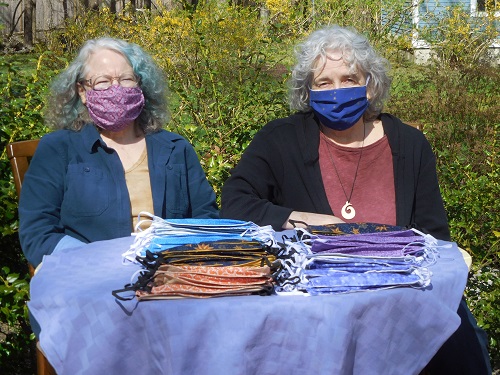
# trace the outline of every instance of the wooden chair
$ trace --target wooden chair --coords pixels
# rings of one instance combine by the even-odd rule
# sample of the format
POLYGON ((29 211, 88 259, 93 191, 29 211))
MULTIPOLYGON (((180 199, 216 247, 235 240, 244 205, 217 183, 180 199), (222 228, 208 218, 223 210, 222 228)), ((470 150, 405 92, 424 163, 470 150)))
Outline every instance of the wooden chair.
MULTIPOLYGON (((7 145, 7 155, 11 165, 18 198, 19 199, 23 180, 32 156, 33 156, 38 145, 39 140, 27 140, 25 141, 20 141, 11 143, 7 145)), ((36 349, 37 365, 37 375, 55 375, 56 372, 47 360, 40 348, 37 341, 36 349)), ((29 271, 31 276, 35 275, 33 266, 29 263, 29 271)))
POLYGON ((20 196, 21 188, 24 177, 29 165, 31 158, 34 154, 40 140, 27 140, 25 141, 20 141, 11 143, 7 145, 7 153, 9 161, 10 161, 13 173, 15 185, 18 197, 20 196))

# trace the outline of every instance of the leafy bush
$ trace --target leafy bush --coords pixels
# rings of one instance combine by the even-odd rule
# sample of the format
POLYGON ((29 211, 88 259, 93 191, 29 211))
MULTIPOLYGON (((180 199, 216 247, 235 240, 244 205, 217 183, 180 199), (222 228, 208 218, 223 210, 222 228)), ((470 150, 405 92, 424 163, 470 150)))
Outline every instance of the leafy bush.
POLYGON ((464 74, 454 71, 442 71, 436 66, 414 68, 404 76, 399 68, 394 81, 394 89, 388 109, 406 120, 419 123, 434 147, 442 192, 449 218, 454 240, 481 259, 489 250, 494 240, 493 231, 500 228, 500 205, 495 197, 500 196, 500 186, 499 182, 500 164, 498 146, 500 130, 500 88, 498 84, 500 76, 496 68, 482 68, 473 74, 464 74))
POLYGON ((471 308, 479 323, 489 333, 490 353, 494 368, 500 368, 500 286, 498 280, 500 266, 499 237, 500 223, 500 161, 499 157, 500 113, 500 75, 497 68, 489 66, 488 46, 498 34, 493 13, 477 18, 470 16, 466 10, 458 6, 444 8, 444 12, 436 12, 424 16, 431 26, 420 30, 419 35, 433 47, 434 55, 430 65, 414 67, 400 66, 395 69, 392 96, 389 106, 390 111, 411 122, 420 124, 434 148, 442 193, 449 220, 453 240, 472 254, 474 261, 466 293, 471 308))
POLYGON ((13 141, 37 138, 46 133, 47 129, 42 125, 42 112, 45 95, 48 83, 57 71, 52 68, 54 60, 49 51, 37 56, 26 55, 6 56, 0 58, 0 135, 2 151, 0 161, 0 224, 2 235, 0 239, 0 251, 3 267, 0 272, 0 361, 2 369, 7 373, 33 373, 34 363, 25 358, 33 358, 33 337, 28 321, 26 302, 28 298, 28 270, 26 261, 21 252, 17 235, 18 224, 17 217, 17 195, 14 187, 10 164, 6 156, 5 145, 13 141))
POLYGON ((405 120, 419 124, 432 144, 436 155, 441 190, 448 216, 452 239, 473 255, 474 263, 466 292, 470 306, 480 325, 486 329, 490 338, 490 354, 499 367, 500 362, 500 307, 498 277, 500 262, 498 234, 500 227, 500 156, 499 148, 500 122, 500 75, 496 67, 478 66, 475 71, 445 68, 435 62, 427 66, 395 67, 392 97, 388 105, 388 110, 405 120))
POLYGON ((236 163, 241 153, 261 126, 271 119, 286 113, 283 77, 284 71, 278 63, 282 57, 267 54, 269 41, 266 36, 264 27, 259 20, 259 13, 249 8, 230 8, 218 5, 208 5, 192 11, 163 12, 153 18, 147 29, 140 37, 140 41, 147 44, 168 77, 172 93, 172 118, 168 126, 171 130, 184 136, 193 143, 201 158, 209 179, 218 194, 230 170, 236 163))
POLYGON ((430 12, 422 17, 429 25, 420 29, 419 35, 433 47, 434 53, 434 57, 438 60, 440 65, 453 69, 475 68, 480 64, 487 63, 489 59, 487 51, 492 42, 499 36, 498 25, 498 18, 493 11, 481 16, 470 15, 470 9, 465 7, 465 5, 460 4, 458 5, 448 6, 441 10, 430 12))
POLYGON ((28 276, 25 274, 14 273, 7 267, 3 267, 0 271, 0 358, 3 372, 12 374, 19 372, 19 367, 23 368, 26 373, 32 373, 33 362, 29 359, 35 356, 27 356, 26 351, 31 354, 31 347, 30 343, 33 335, 27 319, 27 307, 25 301, 28 301, 28 276))
MULTIPOLYGON (((328 23, 354 26, 363 31, 394 65, 392 96, 386 109, 409 123, 419 123, 434 147, 443 196, 448 214, 453 238, 459 245, 472 253, 474 262, 467 293, 471 307, 479 322, 489 333, 493 360, 500 361, 499 247, 499 173, 500 79, 498 71, 475 63, 485 61, 479 53, 489 34, 474 36, 480 42, 461 48, 451 32, 456 25, 464 26, 462 15, 451 10, 444 19, 434 18, 439 31, 429 35, 428 41, 438 47, 438 58, 431 65, 417 66, 406 60, 411 48, 411 32, 408 21, 411 14, 406 2, 395 0, 384 2, 384 12, 380 13, 380 2, 356 0, 341 2, 318 0, 313 3, 301 2, 295 8, 281 0, 261 0, 258 8, 232 6, 216 1, 201 1, 194 7, 138 12, 129 7, 119 14, 113 14, 107 9, 86 12, 66 21, 65 28, 48 33, 45 44, 37 46, 39 53, 35 56, 0 57, 0 134, 2 146, 14 140, 37 138, 48 131, 42 123, 45 96, 50 79, 65 67, 86 39, 107 35, 122 38, 139 44, 152 54, 167 76, 171 91, 169 103, 171 114, 168 129, 183 135, 193 144, 218 195, 225 179, 256 132, 268 121, 288 114, 285 82, 292 59, 292 45, 312 27, 328 23)), ((6 357, 13 358, 15 351, 30 350, 24 299, 27 295, 26 263, 20 252, 17 236, 17 198, 4 151, 0 159, 0 224, 2 232, 0 251, 7 266, 0 273, 4 285, 0 309, 1 328, 10 335, 7 341, 0 340, 0 359, 4 369, 6 357)), ((466 36, 460 29, 457 33, 463 40, 466 36)))
POLYGON ((51 65, 51 52, 45 52, 35 59, 30 56, 22 59, 16 59, 5 57, 0 61, 0 76, 2 84, 0 88, 0 101, 2 105, 0 109, 0 141, 2 148, 0 163, 3 178, 0 187, 1 200, 0 207, 1 228, 4 235, 12 234, 17 232, 17 196, 10 177, 10 165, 6 157, 5 147, 8 143, 21 140, 38 138, 49 130, 42 125, 42 110, 47 86, 55 73, 51 65))

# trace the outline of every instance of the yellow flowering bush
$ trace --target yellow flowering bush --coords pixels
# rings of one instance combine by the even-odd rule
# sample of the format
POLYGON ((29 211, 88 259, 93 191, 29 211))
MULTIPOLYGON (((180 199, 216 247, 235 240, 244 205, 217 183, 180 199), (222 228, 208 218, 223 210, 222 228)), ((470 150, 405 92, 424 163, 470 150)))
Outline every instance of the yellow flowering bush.
MULTIPOLYGON (((338 1, 258 0, 251 6, 238 6, 215 0, 200 0, 195 7, 180 8, 190 3, 182 0, 176 7, 137 11, 129 5, 115 15, 107 8, 79 12, 77 16, 67 20, 63 28, 49 32, 32 60, 15 63, 0 55, 0 134, 3 142, 38 137, 48 131, 42 124, 45 93, 52 77, 64 68, 87 39, 103 36, 117 37, 139 44, 154 57, 167 76, 171 92, 169 100, 171 119, 166 128, 184 136, 194 145, 209 179, 218 195, 227 176, 256 132, 268 121, 288 114, 285 83, 292 63, 292 46, 306 34, 322 25, 334 23, 354 27, 368 36, 370 40, 393 64, 394 80, 387 110, 405 120, 421 123, 436 152, 440 179, 453 237, 480 262, 475 265, 467 294, 476 300, 471 305, 480 323, 490 334, 491 351, 496 367, 500 368, 500 322, 498 274, 500 268, 498 206, 499 184, 498 151, 500 90, 498 71, 475 66, 484 60, 485 47, 498 32, 492 25, 499 18, 491 11, 481 18, 473 19, 462 9, 449 7, 445 13, 420 15, 431 27, 419 30, 436 52, 438 58, 430 66, 416 66, 407 61, 412 52, 412 2, 401 0, 384 0, 383 5, 377 0, 354 0, 338 1)), ((3 152, 0 164, 2 173, 0 213, 3 237, 1 249, 18 248, 17 235, 16 199, 8 162, 3 152)), ((5 276, 16 280, 10 252, 3 257, 10 269, 3 269, 5 276)), ((14 305, 5 311, 11 318, 19 316, 14 305)), ((7 350, 0 348, 0 361, 7 350)), ((27 265, 22 258, 17 264, 27 265)), ((20 294, 27 290, 23 283, 20 294)), ((488 0, 487 9, 492 10, 488 0)))
POLYGON ((462 70, 471 68, 474 69, 477 65, 488 61, 488 49, 494 40, 500 36, 497 27, 500 17, 493 12, 487 13, 480 17, 475 16, 470 14, 469 10, 460 5, 450 6, 445 8, 444 12, 433 12, 427 14, 422 17, 426 22, 428 26, 422 28, 419 35, 431 45, 435 54, 435 58, 442 64, 454 69, 462 70))

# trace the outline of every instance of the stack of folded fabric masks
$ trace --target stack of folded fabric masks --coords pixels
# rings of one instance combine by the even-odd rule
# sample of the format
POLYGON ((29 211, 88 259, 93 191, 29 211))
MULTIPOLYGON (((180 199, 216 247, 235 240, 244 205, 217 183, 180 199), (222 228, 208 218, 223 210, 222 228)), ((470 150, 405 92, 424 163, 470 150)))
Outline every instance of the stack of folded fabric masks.
POLYGON ((235 295, 260 294, 268 295, 274 291, 271 274, 272 264, 276 259, 268 250, 274 234, 270 227, 260 227, 253 223, 234 220, 212 219, 171 219, 167 220, 148 214, 151 218, 148 229, 136 233, 134 242, 128 251, 123 254, 124 261, 140 263, 144 266, 136 281, 113 293, 118 299, 131 299, 122 297, 122 292, 133 291, 138 300, 174 298, 202 298, 235 295))
POLYGON ((385 225, 360 223, 356 224, 338 224, 326 226, 310 226, 305 229, 275 233, 270 226, 261 227, 251 222, 220 219, 163 219, 149 214, 148 228, 135 234, 135 240, 128 251, 123 254, 124 262, 140 263, 143 267, 135 281, 112 293, 119 299, 130 299, 136 297, 140 300, 167 298, 200 298, 254 294, 269 295, 275 291, 279 294, 302 294, 315 295, 345 293, 401 287, 425 288, 431 284, 431 273, 428 268, 436 261, 438 244, 435 238, 415 230, 385 225), (123 298, 121 294, 127 291, 134 291, 134 297, 123 298))
POLYGON ((277 292, 287 293, 300 291, 313 295, 355 292, 407 286, 418 288, 423 288, 429 285, 431 280, 431 273, 427 267, 435 262, 437 243, 435 238, 412 229, 362 224, 337 224, 332 232, 312 227, 305 230, 298 229, 300 241, 287 241, 278 257, 283 265, 280 274, 275 278, 277 282, 277 292), (356 234, 344 234, 347 232, 356 234))

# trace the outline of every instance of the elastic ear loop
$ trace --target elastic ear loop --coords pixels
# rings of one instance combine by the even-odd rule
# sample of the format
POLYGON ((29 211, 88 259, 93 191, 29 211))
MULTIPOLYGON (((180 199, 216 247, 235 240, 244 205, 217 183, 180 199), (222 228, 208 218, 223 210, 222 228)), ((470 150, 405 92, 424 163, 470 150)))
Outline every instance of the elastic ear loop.
MULTIPOLYGON (((409 285, 412 287, 418 289, 428 287, 431 283, 431 279, 432 273, 427 267, 434 265, 437 261, 437 258, 439 255, 436 247, 437 241, 435 238, 429 235, 429 237, 418 230, 412 229, 413 230, 424 237, 424 242, 416 241, 410 243, 406 245, 403 249, 403 254, 406 248, 414 244, 419 244, 423 247, 421 251, 423 251, 422 260, 420 263, 413 271, 420 279, 420 285, 409 285)), ((418 262, 419 256, 407 254, 418 262)))
POLYGON ((152 224, 154 220, 154 215, 150 213, 145 211, 141 211, 138 215, 138 221, 134 228, 135 232, 141 232, 145 230, 141 227, 143 223, 148 223, 152 224), (147 216, 149 218, 145 219, 142 219, 143 216, 147 216))
MULTIPOLYGON (((429 247, 438 247, 437 242, 438 244, 438 240, 436 238, 429 234, 424 233, 419 230, 415 228, 410 228, 412 231, 421 236, 424 237, 425 243, 429 245, 429 247)), ((445 246, 449 246, 447 245, 442 245, 445 246)))
POLYGON ((138 222, 135 227, 135 232, 131 234, 135 237, 133 242, 130 246, 128 250, 122 253, 122 262, 125 266, 131 263, 135 263, 137 257, 141 255, 141 250, 149 245, 153 236, 155 223, 155 216, 149 212, 143 211, 138 214, 138 222), (150 226, 143 230, 140 226, 146 222, 150 222, 150 226), (148 219, 141 219, 145 216, 150 218, 148 219))
POLYGON ((282 265, 282 269, 280 273, 280 280, 279 287, 286 291, 291 291, 296 290, 298 285, 304 281, 302 273, 303 264, 306 260, 308 250, 300 246, 301 242, 285 242, 286 250, 286 254, 282 255, 281 261, 282 265), (283 257, 287 257, 284 260, 283 257))
POLYGON ((418 241, 414 241, 404 246, 402 250, 405 257, 410 256, 414 258, 419 264, 419 266, 426 267, 432 266, 436 263, 439 256, 436 246, 431 245, 426 241, 423 243, 418 241), (407 247, 411 246, 417 244, 422 245, 422 249, 420 250, 411 251, 405 254, 407 247), (420 256, 416 255, 421 251, 424 253, 420 256), (419 257, 421 259, 419 262, 419 257))
POLYGON ((306 230, 307 229, 301 228, 299 228, 296 230, 299 238, 299 241, 302 242, 308 246, 310 246, 311 243, 313 239, 318 238, 318 236, 311 233, 306 230))
POLYGON ((421 285, 417 286, 411 285, 412 287, 417 288, 424 288, 430 285, 431 283, 431 279, 432 273, 429 269, 425 268, 419 268, 415 270, 414 271, 416 275, 418 275, 421 280, 421 285))
POLYGON ((111 292, 113 296, 119 300, 123 301, 127 301, 131 300, 135 298, 135 292, 138 290, 144 290, 150 292, 152 288, 148 286, 149 283, 154 277, 155 272, 146 270, 138 270, 132 274, 130 283, 125 285, 125 287, 121 289, 114 290, 111 292), (124 297, 119 294, 126 292, 134 292, 134 295, 128 297, 124 297), (136 277, 138 273, 139 275, 134 283, 133 281, 136 277))
POLYGON ((270 225, 260 227, 254 224, 256 226, 247 229, 241 233, 242 237, 246 236, 251 237, 265 243, 271 241, 273 244, 275 240, 274 237, 274 231, 270 225))
POLYGON ((306 222, 298 220, 289 219, 288 222, 292 225, 294 229, 298 229, 296 224, 300 224, 304 225, 304 227, 308 228, 308 224, 306 222))
POLYGON ((419 234, 424 237, 426 246, 429 251, 429 253, 428 253, 431 264, 435 264, 437 262, 437 258, 441 258, 441 254, 439 253, 439 249, 447 249, 452 247, 452 244, 448 243, 449 244, 438 245, 438 240, 430 234, 426 234, 414 228, 412 228, 413 231, 419 234))

